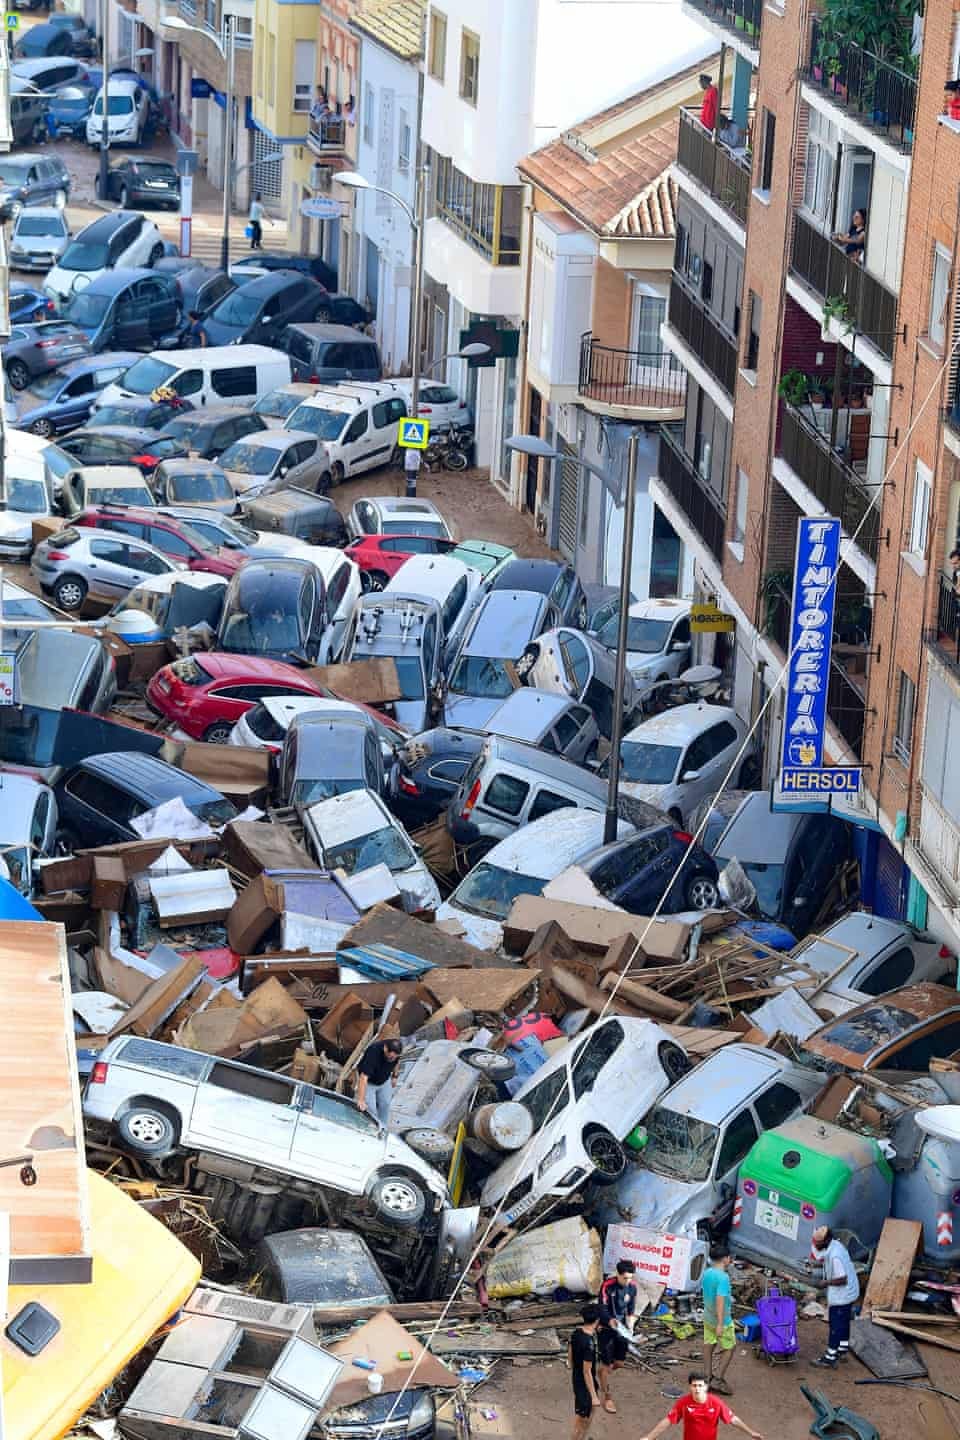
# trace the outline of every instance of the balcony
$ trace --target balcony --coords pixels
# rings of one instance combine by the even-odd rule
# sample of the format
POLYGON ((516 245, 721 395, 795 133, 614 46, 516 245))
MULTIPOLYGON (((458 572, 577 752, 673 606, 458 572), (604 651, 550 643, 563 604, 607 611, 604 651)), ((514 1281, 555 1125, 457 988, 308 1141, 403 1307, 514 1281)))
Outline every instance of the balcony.
POLYGON ((706 487, 693 462, 684 452, 681 424, 661 424, 660 429, 659 462, 659 477, 716 559, 722 563, 726 521, 725 506, 720 498, 706 487))
POLYGON ((945 662, 956 678, 960 681, 960 599, 954 590, 951 576, 941 573, 938 579, 936 625, 926 632, 926 639, 935 649, 940 659, 945 662))
POLYGON ((308 146, 314 154, 327 154, 344 151, 346 139, 346 120, 341 116, 332 115, 317 119, 311 118, 308 135, 308 146))
POLYGON ((639 410, 683 410, 686 390, 686 372, 676 359, 667 352, 654 353, 616 349, 599 344, 589 332, 581 337, 578 394, 591 409, 603 413, 631 412, 639 410))
POLYGON ((754 49, 759 43, 762 17, 765 0, 689 0, 690 6, 707 20, 745 41, 754 49))
POLYGON ((897 311, 897 297, 840 246, 818 230, 803 215, 795 214, 790 268, 806 285, 825 301, 844 302, 845 309, 838 318, 842 333, 857 333, 868 339, 888 361, 893 357, 897 311))
POLYGON ((737 347, 735 338, 728 335, 705 309, 701 300, 686 285, 683 279, 674 271, 669 300, 668 321, 672 327, 719 383, 731 398, 734 394, 737 369, 737 347))
MULTIPOLYGON (((866 670, 869 642, 845 643, 836 637, 841 630, 837 624, 831 657, 830 678, 828 683, 827 714, 830 721, 849 748, 858 758, 862 757, 866 710, 866 670)), ((765 620, 764 631, 777 645, 786 657, 790 649, 791 621, 791 598, 785 589, 774 581, 774 577, 769 577, 764 585, 765 620)))
POLYGON ((815 16, 812 20, 810 54, 806 75, 807 83, 815 87, 852 117, 905 153, 910 153, 913 145, 913 128, 917 97, 917 78, 856 44, 853 40, 836 40, 825 37, 820 20, 815 16))
POLYGON ((701 125, 695 111, 681 109, 677 163, 707 190, 712 197, 742 225, 746 225, 751 183, 750 165, 744 153, 736 153, 717 139, 701 125))
POLYGON ((781 401, 780 453, 792 470, 825 507, 828 514, 839 517, 845 534, 852 536, 862 522, 862 526, 855 543, 876 563, 879 548, 880 518, 877 506, 871 508, 872 492, 848 460, 831 446, 829 438, 800 409, 781 401))

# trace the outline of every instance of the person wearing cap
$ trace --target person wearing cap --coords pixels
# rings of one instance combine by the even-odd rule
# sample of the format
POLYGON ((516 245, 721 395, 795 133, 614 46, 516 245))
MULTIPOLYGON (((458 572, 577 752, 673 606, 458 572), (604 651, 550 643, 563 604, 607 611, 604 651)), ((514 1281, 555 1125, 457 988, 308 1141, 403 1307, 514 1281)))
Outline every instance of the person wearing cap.
POLYGON ((366 1110, 386 1128, 388 1121, 393 1089, 397 1082, 396 1068, 402 1053, 402 1041, 396 1037, 387 1037, 386 1039, 373 1041, 366 1049, 358 1067, 358 1078, 356 1101, 359 1107, 366 1110))
POLYGON ((574 1402, 574 1417, 572 1440, 585 1440, 589 1432, 594 1407, 599 1404, 597 1384, 597 1333, 600 1316, 600 1306, 591 1301, 581 1309, 581 1325, 572 1331, 569 1354, 574 1402))

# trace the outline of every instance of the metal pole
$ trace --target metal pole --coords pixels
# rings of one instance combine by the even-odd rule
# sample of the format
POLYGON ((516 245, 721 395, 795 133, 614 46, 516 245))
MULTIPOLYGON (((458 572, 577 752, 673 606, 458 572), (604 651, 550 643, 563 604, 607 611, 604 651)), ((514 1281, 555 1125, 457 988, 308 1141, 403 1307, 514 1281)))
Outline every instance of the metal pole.
POLYGON ((604 844, 610 843, 617 838, 617 806, 621 761, 621 745, 623 729, 623 703, 625 684, 628 619, 632 562, 635 500, 640 438, 640 432, 634 431, 629 438, 626 491, 624 507, 618 627, 612 728, 607 803, 604 832, 604 844))
MULTIPOLYGON (((426 196, 429 168, 423 164, 418 171, 418 187, 416 201, 414 277, 414 286, 411 349, 411 418, 417 418, 419 414, 419 394, 421 378, 421 339, 422 301, 424 270, 424 234, 426 210, 426 196)), ((406 471, 406 493, 409 498, 415 497, 417 492, 417 479, 415 471, 406 471)))
POLYGON ((224 131, 223 204, 220 268, 226 273, 229 265, 229 228, 231 205, 234 91, 235 87, 235 32, 232 15, 226 14, 223 21, 227 31, 227 78, 226 111, 224 131))
POLYGON ((100 148, 99 181, 99 195, 102 200, 106 200, 108 192, 108 167, 109 129, 108 121, 109 99, 109 6, 110 0, 103 0, 102 23, 103 88, 102 97, 102 122, 100 148))

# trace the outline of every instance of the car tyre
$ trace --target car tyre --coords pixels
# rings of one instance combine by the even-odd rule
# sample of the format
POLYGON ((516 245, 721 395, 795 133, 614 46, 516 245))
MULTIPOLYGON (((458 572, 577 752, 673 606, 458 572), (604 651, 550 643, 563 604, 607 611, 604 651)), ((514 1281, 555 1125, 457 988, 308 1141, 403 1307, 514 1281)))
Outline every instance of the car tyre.
POLYGON ((687 908, 693 910, 704 910, 716 908, 719 902, 719 891, 717 882, 707 874, 702 872, 689 877, 685 886, 685 903, 687 908))
POLYGON ((332 478, 330 471, 323 471, 319 477, 316 488, 316 494, 323 496, 328 494, 331 488, 332 478))
POLYGON ((163 245, 161 241, 153 246, 150 252, 148 264, 152 268, 156 263, 163 255, 163 245))
POLYGON ((442 1130, 427 1126, 412 1128, 404 1132, 401 1138, 417 1155, 439 1169, 444 1170, 448 1167, 454 1153, 455 1141, 442 1130))
POLYGON ((496 1052, 480 1048, 462 1050, 459 1059, 494 1083, 504 1082, 514 1077, 516 1069, 514 1061, 509 1057, 496 1052))
POLYGON ((421 1184, 406 1174, 382 1176, 374 1182, 369 1195, 370 1203, 380 1221, 389 1226, 399 1229, 413 1229, 418 1227, 427 1213, 427 1197, 421 1184))
POLYGON ((145 1102, 135 1104, 116 1121, 118 1134, 126 1147, 140 1154, 155 1158, 165 1155, 176 1145, 178 1129, 175 1123, 164 1110, 145 1102))
POLYGON ((234 726, 228 722, 222 721, 213 724, 204 732, 204 743, 224 745, 228 742, 234 726))
POLYGON ((361 574, 361 585, 364 593, 371 593, 383 591, 388 581, 387 575, 381 572, 375 571, 363 571, 361 574))
POLYGON ((671 1040, 663 1040, 658 1047, 658 1059, 661 1067, 670 1084, 674 1084, 685 1076, 693 1068, 690 1059, 680 1045, 671 1040))
POLYGON ((25 389, 30 379, 30 372, 22 360, 14 359, 7 364, 7 376, 13 389, 19 391, 25 389))
POLYGON ((627 1163, 626 1153, 623 1146, 610 1131, 603 1127, 597 1126, 586 1132, 583 1138, 585 1152, 595 1168, 591 1178, 593 1183, 600 1186, 613 1184, 624 1173, 627 1163))
POLYGON ((332 484, 338 486, 344 483, 345 477, 344 465, 340 462, 335 462, 331 468, 331 478, 332 484))
POLYGON ((121 187, 119 199, 121 208, 125 210, 128 208, 129 200, 129 194, 127 186, 125 184, 121 187))
POLYGON ((32 423, 30 428, 33 433, 44 438, 49 438, 53 433, 53 424, 48 418, 40 418, 32 423))
POLYGON ((68 613, 73 613, 81 609, 88 591, 88 585, 81 577, 73 574, 67 574, 59 577, 52 588, 52 595, 58 607, 68 613))

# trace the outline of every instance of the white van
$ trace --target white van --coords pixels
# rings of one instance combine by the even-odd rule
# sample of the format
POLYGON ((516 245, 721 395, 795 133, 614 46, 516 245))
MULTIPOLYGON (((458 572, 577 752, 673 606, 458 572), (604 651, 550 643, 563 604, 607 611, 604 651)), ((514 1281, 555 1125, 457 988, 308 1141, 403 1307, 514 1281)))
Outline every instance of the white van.
POLYGON ((135 361, 117 382, 107 386, 98 396, 93 417, 94 422, 97 409, 124 399, 148 397, 160 388, 170 389, 196 407, 208 404, 252 405, 271 391, 290 382, 290 358, 279 351, 259 345, 231 345, 180 350, 156 350, 135 361))
POLYGON ((384 588, 385 594, 417 599, 435 600, 441 609, 445 659, 451 659, 460 635, 472 610, 473 603, 482 588, 482 577, 477 570, 450 556, 421 554, 414 554, 403 563, 384 588))
POLYGON ((343 384, 317 390, 315 394, 291 411, 283 424, 286 429, 310 432, 322 442, 327 453, 329 472, 322 476, 319 488, 321 492, 353 475, 385 465, 397 454, 398 422, 407 414, 407 405, 400 388, 394 381, 343 384))

